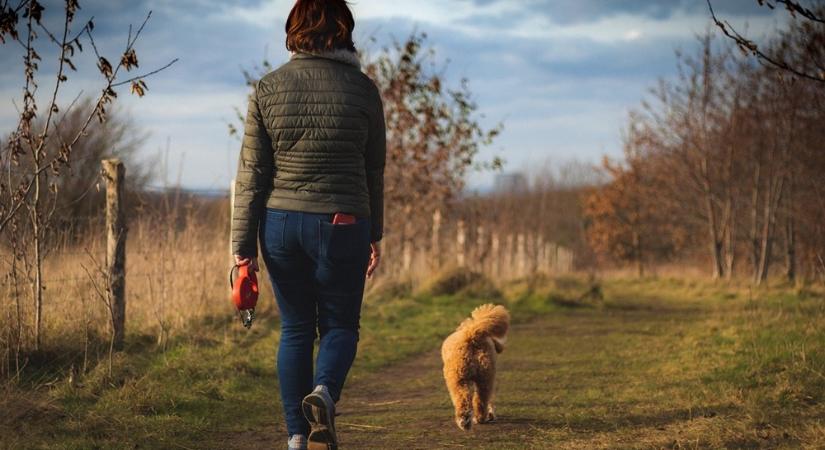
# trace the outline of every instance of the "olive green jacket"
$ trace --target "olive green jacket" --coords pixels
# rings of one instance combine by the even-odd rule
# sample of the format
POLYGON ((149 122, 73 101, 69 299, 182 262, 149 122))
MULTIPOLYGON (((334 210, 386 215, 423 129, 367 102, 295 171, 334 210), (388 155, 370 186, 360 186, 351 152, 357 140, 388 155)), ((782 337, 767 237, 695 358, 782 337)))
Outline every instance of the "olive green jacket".
POLYGON ((257 256, 257 238, 259 222, 267 207, 315 213, 342 212, 370 218, 372 242, 381 240, 383 232, 383 179, 386 150, 385 124, 382 102, 376 85, 361 71, 357 56, 348 50, 315 54, 295 53, 286 64, 260 79, 250 100, 236 178, 232 224, 232 249, 235 254, 248 257, 257 256))

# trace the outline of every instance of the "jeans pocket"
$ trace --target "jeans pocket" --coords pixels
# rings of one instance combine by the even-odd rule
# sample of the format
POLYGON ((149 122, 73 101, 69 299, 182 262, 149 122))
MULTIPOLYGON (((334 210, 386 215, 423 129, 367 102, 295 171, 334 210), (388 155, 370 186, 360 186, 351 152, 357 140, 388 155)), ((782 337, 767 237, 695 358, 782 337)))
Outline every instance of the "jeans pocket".
POLYGON ((284 244, 285 226, 288 213, 267 209, 262 225, 261 232, 261 244, 268 252, 284 249, 284 244))
POLYGON ((337 263, 362 263, 369 253, 369 219, 359 219, 355 224, 334 224, 323 220, 319 221, 320 231, 321 256, 329 261, 337 263))

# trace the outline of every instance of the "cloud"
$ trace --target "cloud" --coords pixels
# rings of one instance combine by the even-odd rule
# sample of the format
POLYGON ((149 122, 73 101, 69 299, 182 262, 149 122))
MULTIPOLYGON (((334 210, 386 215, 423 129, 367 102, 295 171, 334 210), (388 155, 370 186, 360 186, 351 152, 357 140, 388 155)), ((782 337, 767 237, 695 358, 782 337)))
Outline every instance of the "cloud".
MULTIPOLYGON (((694 48, 694 35, 707 29, 709 22, 704 0, 622 0, 423 0, 392 2, 385 0, 353 0, 357 44, 375 54, 378 47, 394 38, 403 39, 415 29, 426 32, 441 64, 449 60, 446 69, 447 82, 455 86, 460 78, 468 77, 486 127, 504 120, 504 131, 493 147, 482 152, 486 157, 504 148, 502 154, 516 169, 536 160, 569 158, 595 161, 605 152, 618 157, 621 145, 619 135, 627 110, 637 104, 658 77, 674 75, 674 47, 694 48), (373 36, 378 44, 368 43, 373 36)), ((95 15, 97 44, 108 57, 115 58, 124 45, 129 24, 139 25, 148 10, 154 11, 137 47, 142 71, 154 69, 179 56, 180 60, 174 67, 148 80, 149 94, 142 99, 132 98, 124 88, 118 101, 150 135, 145 154, 150 158, 171 140, 169 179, 175 179, 179 162, 185 162, 182 180, 189 187, 224 187, 232 177, 239 144, 226 133, 226 120, 233 118, 233 106, 243 109, 246 90, 240 69, 261 61, 266 52, 275 66, 286 60, 283 24, 294 0, 137 0, 133 1, 83 0, 78 24, 95 15)), ((761 36, 784 20, 785 12, 771 12, 750 0, 712 0, 717 13, 738 27, 749 22, 749 35, 761 36)), ((14 124, 15 112, 9 99, 19 97, 22 79, 17 71, 0 72, 0 126, 5 131, 14 124)), ((81 89, 94 93, 100 82, 89 50, 77 59, 90 69, 72 75, 69 96, 81 89)), ((16 48, 0 45, 0 63, 9 67, 21 56, 16 48)), ((48 0, 49 21, 53 22, 61 9, 57 0, 48 0)), ((55 69, 52 61, 44 61, 40 68, 44 76, 55 69)), ((473 175, 471 183, 487 183, 489 176, 473 175)))

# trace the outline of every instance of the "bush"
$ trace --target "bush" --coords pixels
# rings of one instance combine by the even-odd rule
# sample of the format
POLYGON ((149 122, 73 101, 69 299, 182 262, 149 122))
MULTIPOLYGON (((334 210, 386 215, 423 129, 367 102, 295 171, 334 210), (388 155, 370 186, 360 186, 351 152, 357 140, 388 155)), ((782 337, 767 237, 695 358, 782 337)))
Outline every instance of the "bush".
POLYGON ((459 295, 476 298, 501 298, 502 294, 492 281, 483 274, 464 268, 451 268, 439 274, 424 288, 423 292, 431 296, 452 295, 459 295))

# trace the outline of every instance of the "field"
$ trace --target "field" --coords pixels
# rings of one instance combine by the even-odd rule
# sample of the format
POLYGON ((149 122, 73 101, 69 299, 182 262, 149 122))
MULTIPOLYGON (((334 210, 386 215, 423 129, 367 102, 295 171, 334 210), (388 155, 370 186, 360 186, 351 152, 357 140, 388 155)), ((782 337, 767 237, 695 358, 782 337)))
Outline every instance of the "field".
MULTIPOLYGON (((758 289, 673 279, 604 279, 597 284, 583 278, 533 277, 498 285, 454 271, 413 292, 407 285, 374 286, 365 302, 360 352, 340 405, 339 428, 343 448, 805 448, 822 448, 825 444, 825 300, 819 286, 800 288, 778 285, 758 289), (501 359, 498 392, 498 422, 461 433, 451 422, 451 407, 440 375, 439 342, 473 306, 486 301, 504 302, 513 312, 515 324, 501 359)), ((83 378, 51 374, 7 390, 0 405, 0 448, 278 448, 284 442, 274 366, 278 332, 271 308, 249 333, 227 316, 199 322, 161 349, 151 334, 131 336, 125 353, 116 354, 111 377, 102 363, 83 378)))
MULTIPOLYGON (((281 232, 260 221, 266 207, 355 215, 370 222, 372 261, 382 260, 364 298, 358 355, 338 407, 338 427, 343 449, 685 449, 792 448, 825 449, 825 91, 825 0, 734 2, 521 2, 382 2, 366 0, 349 12, 346 1, 246 2, 114 2, 0 0, 0 59, 7 68, 0 82, 6 100, 0 118, 0 449, 222 449, 284 448, 286 437, 275 365, 280 323, 271 285, 262 273, 256 324, 247 331, 229 300, 228 268, 254 254, 255 234, 267 248, 281 232), (459 431, 442 375, 439 345, 475 307, 490 302, 507 305, 514 321, 498 365, 496 422, 459 431)), ((322 234, 326 224, 300 219, 300 247, 321 265, 355 228, 322 234), (317 231, 318 249, 302 242, 317 231)))

